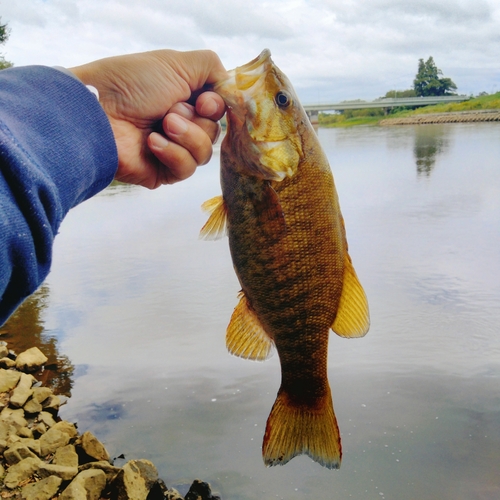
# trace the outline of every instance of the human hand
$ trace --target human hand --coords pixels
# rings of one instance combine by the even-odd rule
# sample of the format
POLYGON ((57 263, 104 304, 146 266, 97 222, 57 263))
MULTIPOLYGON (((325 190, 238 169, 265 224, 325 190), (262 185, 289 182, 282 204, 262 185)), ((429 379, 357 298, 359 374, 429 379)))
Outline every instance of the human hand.
POLYGON ((202 92, 205 85, 227 78, 227 74, 217 55, 210 51, 179 52, 170 50, 159 50, 150 52, 108 58, 70 69, 84 84, 97 87, 100 97, 100 102, 110 121, 118 149, 119 165, 115 178, 120 181, 144 186, 153 189, 163 184, 175 183, 192 175, 198 166, 206 163, 211 159, 212 147, 220 131, 220 126, 217 122, 225 112, 224 101, 215 92, 202 92))

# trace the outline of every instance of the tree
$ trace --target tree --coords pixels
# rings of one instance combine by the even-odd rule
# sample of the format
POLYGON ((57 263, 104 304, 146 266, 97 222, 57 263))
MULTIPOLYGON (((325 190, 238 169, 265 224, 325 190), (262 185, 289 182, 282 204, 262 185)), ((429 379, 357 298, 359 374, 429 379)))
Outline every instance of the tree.
MULTIPOLYGON (((0 45, 4 44, 7 41, 10 34, 10 30, 8 29, 7 24, 1 24, 1 17, 0 19, 0 45)), ((10 67, 14 64, 6 60, 2 54, 0 54, 0 70, 3 69, 10 67)))
POLYGON ((431 55, 425 63, 423 59, 419 59, 418 71, 414 80, 414 89, 417 96, 434 96, 455 95, 453 91, 457 89, 456 84, 449 78, 439 77, 442 75, 442 71, 436 67, 435 63, 431 55))

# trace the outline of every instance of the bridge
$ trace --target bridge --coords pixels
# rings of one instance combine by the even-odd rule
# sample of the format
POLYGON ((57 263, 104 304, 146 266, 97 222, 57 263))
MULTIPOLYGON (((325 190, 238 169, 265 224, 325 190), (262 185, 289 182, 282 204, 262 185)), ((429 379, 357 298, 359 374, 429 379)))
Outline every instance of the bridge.
POLYGON ((382 108, 388 110, 395 107, 404 106, 411 106, 418 107, 437 104, 461 102, 468 100, 471 97, 464 95, 455 95, 451 96, 440 96, 418 97, 388 98, 381 98, 370 101, 357 100, 328 104, 308 104, 303 106, 313 124, 318 122, 318 113, 321 111, 342 111, 350 109, 382 108))

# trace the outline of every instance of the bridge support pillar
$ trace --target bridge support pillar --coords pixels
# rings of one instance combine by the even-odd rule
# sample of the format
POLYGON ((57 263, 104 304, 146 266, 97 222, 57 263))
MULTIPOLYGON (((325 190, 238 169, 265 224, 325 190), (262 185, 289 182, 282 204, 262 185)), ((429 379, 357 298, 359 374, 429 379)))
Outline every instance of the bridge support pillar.
POLYGON ((307 114, 312 125, 317 125, 319 124, 319 112, 315 110, 310 110, 306 111, 307 114))

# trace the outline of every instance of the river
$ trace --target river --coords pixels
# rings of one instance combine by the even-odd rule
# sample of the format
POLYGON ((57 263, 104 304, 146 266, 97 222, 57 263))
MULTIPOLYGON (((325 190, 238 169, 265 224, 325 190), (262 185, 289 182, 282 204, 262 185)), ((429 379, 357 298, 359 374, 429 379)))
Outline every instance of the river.
POLYGON ((183 491, 196 477, 209 482, 225 500, 298 499, 490 500, 500 496, 500 127, 498 123, 319 129, 319 137, 331 163, 344 216, 351 257, 369 299, 372 325, 366 338, 346 340, 332 334, 329 352, 329 378, 343 440, 343 462, 340 471, 328 471, 306 457, 297 457, 284 467, 264 468, 260 450, 266 420, 280 384, 278 356, 260 364, 231 357, 224 347, 225 329, 237 300, 238 284, 231 265, 226 239, 214 242, 200 241, 197 234, 207 218, 200 209, 201 202, 218 194, 218 153, 188 181, 152 191, 137 187, 115 185, 69 212, 56 240, 53 269, 44 286, 3 330, 8 341, 50 351, 54 367, 46 373, 52 384, 72 396, 61 412, 62 418, 78 422, 79 431, 91 430, 105 443, 112 456, 152 459, 166 483, 183 491))

